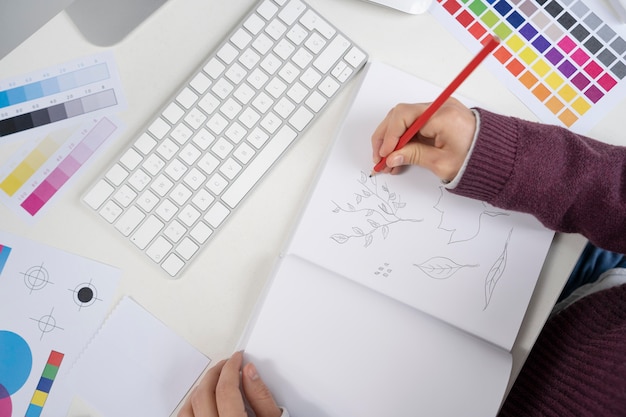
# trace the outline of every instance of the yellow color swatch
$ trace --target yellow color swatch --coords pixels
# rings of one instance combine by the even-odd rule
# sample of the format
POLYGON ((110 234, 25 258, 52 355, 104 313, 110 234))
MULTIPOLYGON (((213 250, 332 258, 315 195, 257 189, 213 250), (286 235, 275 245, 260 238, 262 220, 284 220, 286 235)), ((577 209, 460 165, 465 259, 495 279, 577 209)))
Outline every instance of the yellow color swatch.
POLYGON ((532 64, 537 58, 538 57, 537 53, 528 47, 526 47, 521 51, 519 55, 520 59, 526 63, 528 65, 532 64))
POLYGON ((574 101, 571 106, 576 112, 582 116, 583 115, 591 108, 591 106, 584 98, 580 97, 574 101))
POLYGON ((512 51, 516 52, 520 50, 525 44, 525 43, 521 38, 516 35, 512 35, 507 41, 506 39, 506 43, 512 51))
POLYGON ((8 196, 13 196, 28 180, 48 159, 61 145, 49 137, 47 137, 22 160, 7 176, 0 184, 0 189, 4 191, 8 196))
POLYGON ((35 391, 31 400, 31 404, 43 407, 46 401, 48 395, 49 394, 39 390, 35 390, 35 391))
POLYGON ((556 90, 563 84, 564 80, 562 77, 555 72, 553 72, 545 78, 545 82, 554 90, 556 90))

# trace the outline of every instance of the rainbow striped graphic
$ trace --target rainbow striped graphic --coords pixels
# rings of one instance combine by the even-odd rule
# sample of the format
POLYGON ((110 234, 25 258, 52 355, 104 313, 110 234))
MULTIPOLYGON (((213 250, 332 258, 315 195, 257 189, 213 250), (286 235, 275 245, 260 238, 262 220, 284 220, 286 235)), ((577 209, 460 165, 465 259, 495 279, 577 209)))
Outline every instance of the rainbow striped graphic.
POLYGON ((53 350, 50 354, 37 387, 34 393, 28 408, 24 417, 38 417, 40 416, 53 384, 56 377, 62 361, 65 355, 53 350))

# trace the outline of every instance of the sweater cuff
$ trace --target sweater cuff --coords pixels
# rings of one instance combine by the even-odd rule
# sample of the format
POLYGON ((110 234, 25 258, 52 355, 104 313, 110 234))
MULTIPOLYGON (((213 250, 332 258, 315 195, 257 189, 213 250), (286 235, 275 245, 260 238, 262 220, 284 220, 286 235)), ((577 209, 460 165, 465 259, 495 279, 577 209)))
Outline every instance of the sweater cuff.
POLYGON ((502 191, 510 177, 513 170, 517 155, 518 129, 517 119, 492 113, 483 109, 475 108, 480 116, 480 128, 473 149, 462 176, 455 188, 449 191, 453 193, 483 201, 489 202, 502 191))

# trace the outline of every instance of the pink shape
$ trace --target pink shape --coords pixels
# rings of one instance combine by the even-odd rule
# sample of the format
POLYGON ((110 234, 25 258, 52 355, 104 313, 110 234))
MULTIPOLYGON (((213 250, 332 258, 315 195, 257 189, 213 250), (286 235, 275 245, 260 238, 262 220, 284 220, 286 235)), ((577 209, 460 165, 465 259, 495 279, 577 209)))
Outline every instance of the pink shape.
POLYGON ((581 66, 586 62, 588 61, 590 57, 589 56, 586 52, 579 48, 571 55, 571 57, 577 64, 581 66))
POLYGON ((45 201, 47 201, 57 192, 57 188, 53 187, 47 180, 45 180, 34 190, 34 194, 35 194, 41 199, 45 201))
POLYGON ((12 415, 12 405, 11 398, 7 397, 0 400, 0 417, 11 417, 12 415))
POLYGON ((64 172, 57 168, 52 171, 52 172, 46 179, 51 185, 58 189, 64 184, 66 183, 69 178, 64 172))
POLYGON ((0 417, 12 417, 12 403, 11 398, 6 388, 0 383, 0 417))
POLYGON ((593 85, 583 93, 594 103, 597 103, 604 95, 605 94, 601 92, 599 88, 598 88, 594 85, 593 85))
POLYGON ((598 81, 598 83, 604 90, 608 92, 611 89, 617 84, 617 81, 607 73, 601 77, 598 81))
POLYGON ((559 46, 564 52, 569 54, 576 46, 576 44, 570 37, 566 36, 564 36, 558 43, 559 46))
POLYGON ((603 71, 602 67, 594 61, 591 61, 584 69, 593 79, 597 78, 603 71))
POLYGON ((45 201, 42 201, 38 196, 33 193, 28 197, 21 203, 21 207, 25 209, 28 213, 34 216, 43 206, 45 203, 45 201))
POLYGON ((79 164, 74 158, 72 158, 69 154, 61 163, 57 168, 62 170, 68 177, 71 177, 81 166, 80 162, 79 164))
POLYGON ((87 161, 94 151, 82 142, 75 147, 69 155, 81 164, 87 161))

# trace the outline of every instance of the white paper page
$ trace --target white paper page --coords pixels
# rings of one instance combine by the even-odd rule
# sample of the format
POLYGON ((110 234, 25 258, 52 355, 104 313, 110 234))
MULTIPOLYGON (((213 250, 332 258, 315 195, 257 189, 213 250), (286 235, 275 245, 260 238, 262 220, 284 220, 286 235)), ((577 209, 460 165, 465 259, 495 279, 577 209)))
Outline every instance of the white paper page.
POLYGON ((353 104, 346 117, 287 251, 298 255, 486 339, 509 350, 513 344, 553 235, 531 216, 502 210, 478 201, 456 196, 443 189, 438 179, 424 168, 412 167, 400 176, 381 174, 369 177, 372 166, 370 136, 390 109, 399 102, 430 102, 441 92, 440 88, 381 63, 371 63, 353 104))
POLYGON ((64 416, 72 403, 73 393, 65 389, 67 372, 102 323, 110 307, 121 273, 116 268, 20 237, 0 231, 0 416, 64 416))
POLYGON ((166 417, 170 415, 209 363, 209 359, 191 346, 129 297, 124 297, 116 307, 101 329, 71 370, 71 381, 78 396, 95 408, 104 417, 135 417, 139 416, 166 417))
POLYGON ((511 371, 511 358, 509 353, 394 300, 293 256, 287 256, 282 262, 256 319, 250 324, 249 337, 244 343, 246 361, 254 362, 263 378, 274 394, 278 403, 286 406, 292 416, 339 417, 421 416, 436 417, 487 417, 496 415, 511 371))

